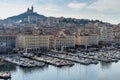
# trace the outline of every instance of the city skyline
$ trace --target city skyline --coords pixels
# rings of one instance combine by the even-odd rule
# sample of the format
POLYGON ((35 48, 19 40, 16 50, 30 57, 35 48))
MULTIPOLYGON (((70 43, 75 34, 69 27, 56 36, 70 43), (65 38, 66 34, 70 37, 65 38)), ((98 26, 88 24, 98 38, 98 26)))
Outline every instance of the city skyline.
POLYGON ((88 19, 96 19, 101 20, 105 22, 109 22, 113 24, 118 24, 120 20, 119 21, 120 13, 119 15, 120 9, 119 11, 120 4, 119 6, 120 0, 108 0, 110 1, 106 0, 68 0, 64 1, 60 0, 28 0, 30 1, 24 0, 22 0, 18 1, 20 0, 12 1, 8 0, 4 0, 0 2, 0 9, 2 12, 0 14, 0 19, 4 19, 8 17, 20 14, 26 11, 26 9, 32 5, 35 7, 35 11, 40 14, 47 16, 61 17, 61 16, 65 17, 69 17, 81 19, 81 18, 88 19))

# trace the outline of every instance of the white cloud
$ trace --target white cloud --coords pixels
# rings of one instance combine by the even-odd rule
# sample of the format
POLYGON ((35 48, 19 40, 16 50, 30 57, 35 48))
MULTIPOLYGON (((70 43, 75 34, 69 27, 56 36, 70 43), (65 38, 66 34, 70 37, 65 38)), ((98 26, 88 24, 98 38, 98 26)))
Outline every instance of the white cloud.
POLYGON ((81 9, 87 5, 84 3, 83 3, 72 2, 67 5, 69 8, 77 9, 81 9))
POLYGON ((87 8, 92 9, 99 11, 103 12, 102 11, 116 12, 120 12, 120 8, 119 10, 120 6, 120 0, 96 0, 96 1, 92 3, 92 4, 87 7, 87 8))
POLYGON ((60 11, 56 8, 46 7, 48 8, 43 8, 49 11, 60 11))
POLYGON ((46 4, 42 6, 44 7, 43 10, 52 11, 59 11, 60 10, 59 6, 56 5, 46 4), (46 6, 47 6, 47 7, 46 8, 46 6))

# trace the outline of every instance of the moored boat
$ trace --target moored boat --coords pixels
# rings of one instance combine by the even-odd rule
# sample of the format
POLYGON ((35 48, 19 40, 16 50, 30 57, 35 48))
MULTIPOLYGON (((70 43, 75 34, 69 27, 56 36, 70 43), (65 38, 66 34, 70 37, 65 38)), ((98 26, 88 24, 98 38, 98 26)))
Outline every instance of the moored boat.
POLYGON ((11 74, 8 72, 3 72, 5 73, 0 73, 0 79, 7 79, 11 78, 11 74))

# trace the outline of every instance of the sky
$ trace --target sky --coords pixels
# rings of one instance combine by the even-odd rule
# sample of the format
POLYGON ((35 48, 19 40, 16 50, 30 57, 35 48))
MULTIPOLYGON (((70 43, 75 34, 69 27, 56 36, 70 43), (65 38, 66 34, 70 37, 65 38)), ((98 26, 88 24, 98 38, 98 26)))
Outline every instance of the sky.
POLYGON ((47 16, 62 17, 69 17, 81 19, 83 18, 84 19, 93 19, 93 20, 97 19, 101 21, 108 22, 113 24, 117 24, 120 23, 120 0, 0 0, 0 19, 4 19, 8 17, 20 14, 26 11, 28 7, 34 6, 35 12, 36 12, 43 15, 47 16))

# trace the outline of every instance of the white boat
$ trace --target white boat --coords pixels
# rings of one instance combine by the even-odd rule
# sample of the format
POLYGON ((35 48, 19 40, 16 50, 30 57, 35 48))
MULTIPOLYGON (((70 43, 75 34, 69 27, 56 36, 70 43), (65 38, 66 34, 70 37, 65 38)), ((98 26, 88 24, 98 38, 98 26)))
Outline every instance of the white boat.
POLYGON ((0 73, 0 79, 7 79, 11 78, 11 74, 8 72, 3 72, 5 73, 0 73))

